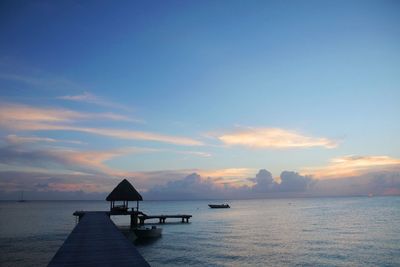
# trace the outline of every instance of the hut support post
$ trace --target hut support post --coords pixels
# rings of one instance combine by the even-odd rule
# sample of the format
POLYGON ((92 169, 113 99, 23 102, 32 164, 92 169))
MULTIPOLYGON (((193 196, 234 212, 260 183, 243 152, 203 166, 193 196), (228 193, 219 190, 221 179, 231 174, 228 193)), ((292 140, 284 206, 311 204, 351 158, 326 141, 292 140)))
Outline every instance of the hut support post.
POLYGON ((137 212, 139 212, 139 201, 137 201, 137 212))

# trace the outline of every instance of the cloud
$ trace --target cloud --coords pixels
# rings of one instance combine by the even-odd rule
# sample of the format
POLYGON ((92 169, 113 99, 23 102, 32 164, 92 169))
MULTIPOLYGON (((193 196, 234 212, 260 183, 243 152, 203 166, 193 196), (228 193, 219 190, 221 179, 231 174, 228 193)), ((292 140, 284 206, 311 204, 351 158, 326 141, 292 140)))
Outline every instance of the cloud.
POLYGON ((5 137, 5 141, 10 144, 14 144, 31 143, 43 142, 52 143, 60 143, 79 144, 86 144, 82 142, 74 140, 64 140, 49 138, 45 137, 29 136, 19 136, 12 134, 14 135, 8 135, 5 137))
POLYGON ((121 139, 135 140, 152 141, 167 143, 186 146, 199 146, 204 144, 197 140, 191 138, 167 135, 149 132, 128 130, 99 128, 77 126, 73 123, 82 120, 104 119, 125 121, 130 119, 121 115, 110 113, 88 113, 78 112, 66 109, 46 108, 40 108, 16 104, 2 104, 0 107, 0 127, 16 130, 25 131, 74 131, 87 133, 121 139))
POLYGON ((119 175, 118 171, 110 168, 104 163, 111 159, 133 153, 138 153, 147 152, 149 149, 131 147, 129 148, 117 149, 105 151, 84 151, 61 149, 29 149, 18 146, 7 146, 0 148, 0 164, 7 166, 23 166, 23 168, 34 167, 46 168, 48 170, 58 171, 65 170, 98 175, 98 174, 119 175))
MULTIPOLYGON (((95 95, 88 92, 83 92, 82 94, 74 95, 70 95, 60 96, 56 98, 59 99, 77 102, 81 102, 93 104, 100 106, 112 108, 115 108, 127 111, 131 111, 131 108, 127 107, 123 105, 106 100, 105 99, 95 95)), ((141 120, 134 120, 137 122, 144 122, 141 120)))
POLYGON ((254 169, 248 168, 224 168, 224 169, 204 170, 196 170, 200 175, 208 177, 216 177, 235 178, 242 178, 247 177, 252 173, 254 172, 254 169))
POLYGON ((307 136, 294 131, 277 128, 239 128, 241 129, 228 133, 218 135, 217 138, 225 144, 233 146, 235 145, 253 148, 279 149, 286 148, 303 148, 316 147, 333 148, 337 146, 337 141, 331 140, 327 138, 323 138, 307 136))
POLYGON ((24 128, 24 126, 28 126, 33 123, 69 123, 81 120, 103 120, 130 121, 131 119, 122 115, 111 113, 93 113, 79 112, 67 109, 59 108, 51 108, 35 107, 19 104, 1 103, 0 108, 0 125, 11 128, 24 128))
MULTIPOLYGON (((266 169, 262 169, 253 178, 249 178, 251 185, 236 187, 226 184, 222 186, 218 183, 219 177, 205 177, 195 173, 183 174, 189 170, 177 171, 160 171, 125 174, 124 178, 128 178, 144 197, 145 200, 158 199, 219 199, 223 200, 230 199, 240 199, 286 197, 354 196, 381 195, 400 195, 400 172, 378 172, 365 174, 358 176, 339 179, 315 180, 310 177, 287 171, 282 172, 277 182, 266 169)), ((122 178, 99 173, 95 174, 72 173, 68 174, 59 173, 24 171, 0 171, 0 199, 17 199, 18 195, 12 192, 24 190, 30 199, 103 199, 115 186, 122 178)))
POLYGON ((115 186, 121 179, 104 175, 72 174, 62 174, 58 173, 13 171, 0 171, 0 199, 5 199, 14 200, 19 198, 20 191, 24 191, 24 198, 31 200, 82 200, 89 199, 104 200, 106 196, 115 186))
POLYGON ((82 86, 75 83, 67 79, 60 77, 45 75, 41 75, 39 76, 15 74, 11 73, 0 73, 0 79, 12 81, 22 83, 43 89, 66 89, 70 90, 73 89, 78 90, 82 90, 82 86))
POLYGON ((254 182, 254 184, 252 187, 252 189, 253 191, 258 193, 263 192, 268 192, 272 191, 275 183, 271 173, 268 171, 264 169, 261 169, 257 174, 255 178, 250 178, 249 180, 254 182))
POLYGON ((352 155, 348 156, 345 156, 332 159, 327 166, 317 167, 310 167, 302 169, 302 173, 307 173, 312 175, 317 178, 322 179, 336 178, 354 176, 358 176, 370 172, 390 170, 400 170, 400 159, 393 158, 388 156, 359 156, 352 155))
POLYGON ((205 158, 209 158, 213 156, 209 153, 200 151, 171 151, 174 152, 181 154, 192 155, 205 158))
POLYGON ((180 180, 170 181, 165 185, 161 186, 157 186, 153 187, 150 191, 146 193, 146 196, 152 199, 159 199, 161 196, 161 199, 205 199, 214 198, 218 194, 218 190, 214 184, 210 179, 203 179, 199 174, 193 173, 180 180))
POLYGON ((343 177, 335 179, 327 179, 319 180, 309 191, 310 196, 361 196, 374 195, 379 196, 392 195, 396 195, 400 196, 400 172, 396 171, 380 171, 376 172, 372 172, 350 177, 343 177))
POLYGON ((276 184, 275 189, 280 192, 305 192, 310 187, 314 184, 314 182, 312 178, 308 176, 303 176, 295 172, 289 171, 285 171, 281 173, 280 178, 281 182, 278 184, 276 184))
POLYGON ((190 146, 200 146, 204 144, 197 140, 191 138, 176 136, 166 135, 148 132, 140 131, 124 130, 120 130, 100 128, 95 128, 73 127, 63 127, 62 130, 68 130, 84 132, 93 134, 106 136, 121 139, 141 140, 146 141, 153 141, 173 144, 177 145, 190 146))
POLYGON ((83 102, 93 103, 97 104, 99 102, 99 98, 91 93, 85 92, 83 94, 79 95, 70 95, 60 96, 56 98, 59 99, 74 101, 83 102))
POLYGON ((298 173, 285 171, 281 173, 280 183, 275 181, 272 177, 271 173, 264 169, 261 169, 254 178, 246 178, 251 181, 251 185, 234 186, 228 183, 221 186, 221 177, 203 177, 196 173, 193 173, 183 178, 169 181, 164 185, 158 185, 153 187, 146 193, 146 197, 153 199, 230 199, 253 198, 288 196, 306 196, 308 190, 312 188, 315 181, 311 177, 299 175, 298 173))

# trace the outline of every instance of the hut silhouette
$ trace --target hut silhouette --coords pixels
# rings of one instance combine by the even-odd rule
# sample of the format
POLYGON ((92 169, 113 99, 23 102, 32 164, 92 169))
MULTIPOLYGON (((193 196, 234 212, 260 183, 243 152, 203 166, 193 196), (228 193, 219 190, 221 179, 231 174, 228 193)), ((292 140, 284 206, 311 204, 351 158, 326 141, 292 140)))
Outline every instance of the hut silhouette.
MULTIPOLYGON (((107 197, 106 200, 111 202, 110 203, 110 211, 113 212, 127 212, 128 210, 128 202, 131 201, 136 201, 136 211, 139 212, 139 201, 141 201, 144 199, 142 197, 129 181, 125 179, 123 179, 113 190, 107 197), (116 200, 117 201, 122 201, 122 205, 115 205, 116 200)), ((134 211, 134 208, 132 208, 132 211, 134 211)))

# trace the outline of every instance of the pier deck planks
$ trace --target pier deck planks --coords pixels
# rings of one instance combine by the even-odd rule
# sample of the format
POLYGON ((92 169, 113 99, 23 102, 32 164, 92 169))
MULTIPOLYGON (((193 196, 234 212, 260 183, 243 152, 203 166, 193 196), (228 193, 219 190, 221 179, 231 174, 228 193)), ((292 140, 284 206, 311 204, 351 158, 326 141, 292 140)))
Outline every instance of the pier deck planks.
POLYGON ((135 247, 117 228, 105 212, 86 212, 77 225, 57 252, 47 267, 74 266, 78 267, 83 266, 89 267, 92 266, 100 267, 105 266, 150 266, 140 254, 135 247))

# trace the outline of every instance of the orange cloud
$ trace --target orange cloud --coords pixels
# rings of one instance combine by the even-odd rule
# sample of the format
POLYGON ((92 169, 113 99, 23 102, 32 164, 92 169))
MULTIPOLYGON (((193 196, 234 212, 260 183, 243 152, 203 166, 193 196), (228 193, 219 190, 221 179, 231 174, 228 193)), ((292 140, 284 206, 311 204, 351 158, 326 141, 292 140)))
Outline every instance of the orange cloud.
POLYGON ((299 148, 318 147, 333 148, 337 146, 337 142, 326 138, 321 138, 306 136, 294 131, 290 131, 278 128, 243 128, 236 131, 218 136, 218 139, 227 145, 238 145, 253 148, 270 148, 274 149, 289 148, 299 148))
POLYGON ((211 179, 216 185, 229 185, 233 187, 239 187, 245 185, 249 186, 254 183, 250 181, 246 178, 253 176, 257 169, 245 168, 225 168, 227 169, 205 170, 197 170, 195 171, 203 177, 207 177, 211 179))
POLYGON ((49 149, 26 149, 20 146, 9 146, 0 148, 0 164, 3 170, 8 169, 13 169, 14 166, 18 166, 18 170, 22 169, 27 170, 34 168, 44 168, 44 172, 71 173, 72 170, 75 174, 86 174, 93 175, 98 174, 114 176, 123 174, 123 172, 113 169, 106 165, 107 161, 117 157, 135 153, 143 153, 157 151, 154 149, 147 148, 129 147, 120 149, 97 151, 83 151, 61 148, 53 147, 49 149))
POLYGON ((74 126, 73 123, 79 120, 96 119, 123 120, 130 120, 121 115, 110 113, 84 113, 63 109, 39 108, 22 105, 10 104, 5 104, 0 106, 0 126, 11 129, 26 131, 37 131, 42 130, 47 131, 62 130, 83 132, 98 135, 106 136, 121 139, 126 139, 161 142, 179 145, 190 146, 199 146, 204 144, 197 140, 191 138, 167 135, 149 132, 128 130, 84 127, 78 126, 74 126))
POLYGON ((6 127, 11 127, 15 124, 23 126, 25 122, 26 123, 33 122, 40 123, 61 123, 72 122, 78 120, 84 120, 103 119, 112 120, 127 121, 131 121, 131 119, 125 116, 117 114, 111 113, 90 113, 78 112, 67 109, 57 108, 40 108, 24 105, 19 104, 15 104, 1 103, 0 108, 0 124, 6 127))
POLYGON ((209 177, 226 177, 231 178, 244 177, 248 177, 253 174, 256 170, 255 169, 245 168, 228 168, 224 169, 206 170, 200 170, 196 171, 202 176, 209 177))
POLYGON ((376 171, 400 169, 400 159, 392 158, 388 156, 357 156, 351 155, 332 159, 329 165, 321 167, 311 167, 303 168, 302 173, 306 174, 310 174, 317 178, 323 179, 330 178, 341 178, 360 175, 369 172, 376 171))

